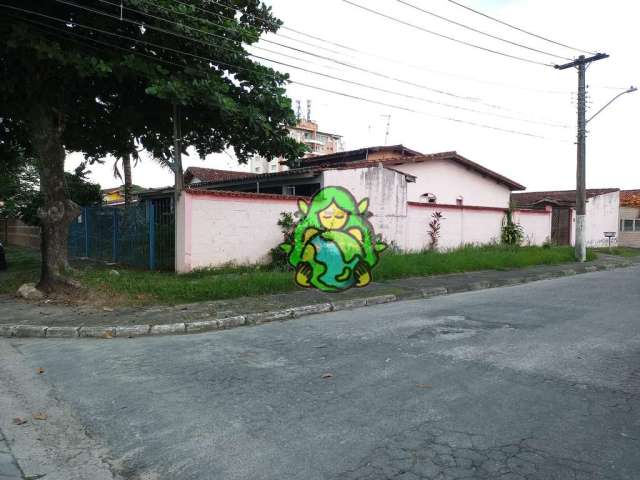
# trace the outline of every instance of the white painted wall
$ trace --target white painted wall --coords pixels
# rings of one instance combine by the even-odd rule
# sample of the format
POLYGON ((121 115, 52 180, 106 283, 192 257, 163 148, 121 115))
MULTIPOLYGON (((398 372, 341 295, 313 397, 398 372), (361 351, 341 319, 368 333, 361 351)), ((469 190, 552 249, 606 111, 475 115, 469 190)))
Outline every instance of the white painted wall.
POLYGON ((403 174, 378 166, 365 168, 342 170, 328 170, 323 172, 322 187, 341 186, 349 190, 359 201, 365 198, 369 198, 369 211, 374 214, 370 219, 376 233, 388 242, 403 238, 405 234, 407 209, 407 183, 403 174))
POLYGON ((199 268, 229 264, 249 264, 264 263, 269 260, 268 251, 282 242, 282 235, 277 224, 281 212, 297 212, 297 204, 295 198, 287 197, 279 199, 269 195, 255 197, 249 196, 225 196, 209 191, 201 194, 186 193, 191 210, 186 212, 187 224, 191 223, 191 236, 185 242, 182 253, 176 245, 176 256, 180 254, 189 260, 183 262, 184 268, 178 271, 188 271, 199 268))
POLYGON ((604 237, 604 232, 617 232, 619 229, 620 195, 618 191, 610 193, 596 196, 588 200, 586 207, 586 235, 588 247, 607 246, 609 241, 604 237))
POLYGON ((551 228, 552 218, 551 211, 536 211, 516 210, 514 213, 514 222, 518 223, 524 228, 524 245, 541 245, 551 238, 551 228))
POLYGON ((416 182, 408 184, 408 201, 424 201, 421 195, 431 193, 436 195, 437 203, 455 205, 457 197, 462 196, 464 204, 469 205, 508 208, 511 192, 509 188, 472 170, 470 170, 451 160, 439 159, 418 163, 410 163, 394 166, 395 169, 416 176, 416 182))

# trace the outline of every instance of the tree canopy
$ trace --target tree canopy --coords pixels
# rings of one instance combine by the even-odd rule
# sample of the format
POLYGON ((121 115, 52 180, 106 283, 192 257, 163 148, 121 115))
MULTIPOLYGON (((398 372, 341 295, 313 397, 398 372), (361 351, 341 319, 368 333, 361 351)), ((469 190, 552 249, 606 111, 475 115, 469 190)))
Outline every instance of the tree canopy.
POLYGON ((157 157, 171 164, 172 127, 172 105, 179 105, 181 114, 182 146, 194 146, 201 156, 232 147, 241 163, 256 154, 270 159, 281 156, 292 161, 302 155, 304 147, 288 136, 288 127, 296 123, 290 100, 284 93, 287 76, 253 61, 244 47, 258 40, 263 33, 276 31, 281 23, 260 0, 124 0, 120 2, 105 0, 72 1, 6 0, 0 7, 0 34, 4 38, 0 48, 0 116, 7 127, 0 130, 0 142, 12 142, 32 152, 38 166, 44 206, 39 210, 43 228, 43 274, 39 286, 50 290, 68 267, 66 256, 66 231, 79 209, 65 193, 63 172, 66 151, 79 151, 94 159, 109 153, 119 156, 133 151, 137 142, 157 157))

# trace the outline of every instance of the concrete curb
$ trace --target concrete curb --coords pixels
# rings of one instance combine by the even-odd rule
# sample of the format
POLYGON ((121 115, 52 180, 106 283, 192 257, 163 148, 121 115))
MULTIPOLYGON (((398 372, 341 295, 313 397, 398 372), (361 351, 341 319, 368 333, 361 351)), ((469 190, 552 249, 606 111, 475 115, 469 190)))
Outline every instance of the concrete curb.
POLYGON ((598 265, 582 265, 554 272, 528 275, 514 278, 507 278, 495 281, 475 281, 453 288, 437 287, 409 290, 396 295, 382 295, 294 307, 287 309, 233 316, 222 318, 203 318, 199 320, 160 325, 92 326, 55 326, 51 327, 39 325, 0 325, 0 337, 27 338, 92 338, 96 339, 127 338, 146 336, 188 334, 230 329, 245 326, 256 325, 278 321, 284 321, 309 315, 364 307, 399 301, 431 298, 444 295, 474 291, 507 286, 514 286, 549 279, 633 266, 634 262, 622 262, 618 263, 605 263, 598 265))

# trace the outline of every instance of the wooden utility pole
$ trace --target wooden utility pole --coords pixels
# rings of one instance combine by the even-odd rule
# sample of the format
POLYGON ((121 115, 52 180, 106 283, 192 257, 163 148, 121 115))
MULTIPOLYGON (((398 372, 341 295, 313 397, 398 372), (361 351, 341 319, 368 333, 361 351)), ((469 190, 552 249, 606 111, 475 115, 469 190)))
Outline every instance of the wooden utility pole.
POLYGON ((578 120, 577 143, 576 198, 575 254, 577 260, 581 262, 586 261, 586 143, 586 68, 591 62, 610 57, 603 53, 599 53, 588 58, 582 55, 572 62, 562 65, 555 65, 556 69, 563 70, 572 67, 577 67, 578 71, 578 120))
POLYGON ((184 180, 181 155, 182 150, 180 112, 180 107, 175 101, 173 104, 173 130, 174 150, 173 161, 175 181, 175 198, 176 204, 184 188, 184 180))

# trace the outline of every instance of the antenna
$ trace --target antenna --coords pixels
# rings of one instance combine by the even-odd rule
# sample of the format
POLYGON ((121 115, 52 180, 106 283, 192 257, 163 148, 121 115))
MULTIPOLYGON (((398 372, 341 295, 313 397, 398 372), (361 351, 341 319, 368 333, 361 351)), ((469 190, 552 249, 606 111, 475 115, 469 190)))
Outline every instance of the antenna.
POLYGON ((391 115, 389 114, 385 114, 387 115, 382 115, 380 116, 387 119, 385 135, 385 140, 384 145, 386 146, 388 143, 388 139, 390 132, 391 115))
POLYGON ((301 101, 300 100, 296 100, 296 116, 299 122, 302 118, 301 103, 301 101))
POLYGON ((312 104, 311 100, 307 100, 307 121, 310 122, 311 122, 311 104, 312 104))

